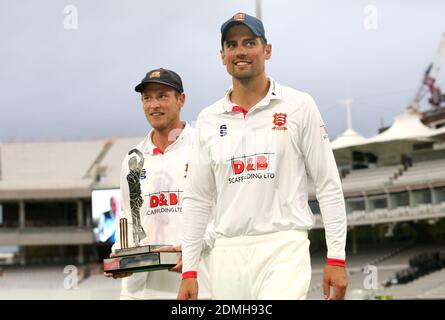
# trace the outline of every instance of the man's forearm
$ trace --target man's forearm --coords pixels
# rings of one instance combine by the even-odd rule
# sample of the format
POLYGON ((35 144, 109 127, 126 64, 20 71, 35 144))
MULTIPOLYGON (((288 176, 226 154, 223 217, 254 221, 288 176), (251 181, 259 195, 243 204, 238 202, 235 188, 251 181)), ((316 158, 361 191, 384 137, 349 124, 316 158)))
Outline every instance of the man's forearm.
POLYGON ((183 221, 182 254, 183 258, 183 272, 196 272, 197 270, 203 247, 204 236, 208 222, 209 214, 211 207, 205 204, 197 202, 192 198, 185 198, 183 204, 183 210, 184 214, 183 221))

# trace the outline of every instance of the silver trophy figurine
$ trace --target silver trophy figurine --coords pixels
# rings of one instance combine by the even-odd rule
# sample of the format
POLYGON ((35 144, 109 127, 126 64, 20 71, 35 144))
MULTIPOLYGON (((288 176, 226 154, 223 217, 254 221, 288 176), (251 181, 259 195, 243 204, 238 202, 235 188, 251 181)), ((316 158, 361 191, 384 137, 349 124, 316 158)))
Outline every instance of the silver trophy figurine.
POLYGON ((136 247, 139 247, 140 241, 146 238, 146 234, 141 224, 140 213, 140 209, 142 205, 143 201, 141 194, 140 177, 143 168, 144 160, 142 153, 137 149, 133 149, 130 153, 136 152, 141 159, 138 164, 136 155, 129 159, 129 167, 130 171, 126 178, 128 182, 131 212, 133 227, 133 239, 136 247))
POLYGON ((164 251, 152 251, 164 246, 169 246, 166 244, 161 244, 140 246, 140 242, 147 236, 142 226, 141 221, 140 211, 143 201, 141 193, 140 176, 143 168, 144 162, 143 154, 137 149, 132 149, 129 153, 129 155, 136 153, 137 155, 130 158, 128 163, 130 171, 126 178, 128 183, 133 233, 132 231, 134 247, 128 247, 128 222, 126 218, 121 218, 119 222, 120 240, 121 248, 116 250, 114 258, 104 259, 104 271, 109 273, 138 272, 167 269, 175 266, 178 259, 178 252, 164 251), (140 158, 139 163, 137 157, 140 158))

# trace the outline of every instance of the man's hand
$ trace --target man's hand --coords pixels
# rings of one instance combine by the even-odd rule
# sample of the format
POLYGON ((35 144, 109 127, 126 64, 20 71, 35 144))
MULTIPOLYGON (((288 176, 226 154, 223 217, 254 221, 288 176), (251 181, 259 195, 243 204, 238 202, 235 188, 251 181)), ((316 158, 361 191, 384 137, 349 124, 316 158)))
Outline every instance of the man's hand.
POLYGON ((193 278, 189 278, 187 279, 183 279, 181 283, 177 299, 180 300, 197 300, 198 292, 198 284, 197 279, 193 278))
POLYGON ((324 298, 327 300, 340 300, 344 299, 348 282, 347 274, 345 267, 336 266, 330 265, 326 265, 323 276, 323 286, 324 298), (333 293, 331 297, 330 290, 331 285, 333 288, 333 293))
MULTIPOLYGON (((159 252, 163 251, 174 252, 181 252, 181 247, 180 245, 178 246, 163 246, 157 249, 153 250, 153 252, 159 252)), ((174 272, 182 273, 182 255, 179 255, 178 259, 175 266, 169 269, 169 271, 174 272)))
MULTIPOLYGON (((104 276, 106 277, 115 279, 127 277, 131 276, 134 273, 129 272, 117 273, 110 273, 104 272, 104 276)), ((114 252, 110 253, 110 258, 116 257, 115 256, 114 252)))

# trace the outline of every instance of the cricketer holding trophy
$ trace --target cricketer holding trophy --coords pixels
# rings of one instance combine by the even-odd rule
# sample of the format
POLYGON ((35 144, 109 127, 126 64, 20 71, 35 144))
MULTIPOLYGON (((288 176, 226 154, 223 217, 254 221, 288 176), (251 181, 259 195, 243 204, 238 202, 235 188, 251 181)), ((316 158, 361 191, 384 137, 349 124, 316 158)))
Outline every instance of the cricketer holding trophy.
MULTIPOLYGON (((171 266, 180 261, 180 246, 182 223, 182 200, 187 173, 193 130, 188 124, 180 120, 180 111, 186 101, 181 78, 176 72, 161 68, 150 71, 134 89, 141 94, 144 113, 152 128, 146 138, 128 152, 123 161, 121 175, 122 214, 116 242, 113 246, 110 260, 118 256, 120 251, 136 250, 158 245, 169 245, 170 251, 174 250, 175 260, 171 266)), ((173 268, 147 272, 104 272, 107 277, 122 278, 121 299, 175 299, 181 279, 181 263, 173 268)), ((200 264, 200 299, 209 299, 208 276, 204 257, 200 264)), ((203 242, 203 249, 209 248, 212 243, 211 231, 203 242)))

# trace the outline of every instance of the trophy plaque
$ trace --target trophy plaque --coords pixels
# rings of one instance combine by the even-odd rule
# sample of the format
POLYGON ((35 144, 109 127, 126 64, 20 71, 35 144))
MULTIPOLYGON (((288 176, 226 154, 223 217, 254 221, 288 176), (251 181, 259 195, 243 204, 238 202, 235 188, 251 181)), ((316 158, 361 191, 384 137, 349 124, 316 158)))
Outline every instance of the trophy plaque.
POLYGON ((162 244, 140 246, 140 241, 147 236, 141 224, 140 211, 143 201, 141 194, 140 177, 144 161, 143 155, 138 149, 133 149, 128 154, 137 153, 141 159, 138 163, 136 156, 131 157, 129 161, 129 167, 130 171, 127 176, 127 180, 129 188, 130 204, 133 230, 132 234, 135 247, 128 247, 128 222, 126 218, 121 218, 119 222, 120 240, 121 248, 116 250, 114 257, 103 260, 104 271, 108 273, 143 272, 168 269, 176 265, 181 252, 163 251, 153 251, 163 246, 170 246, 167 244, 162 244))

